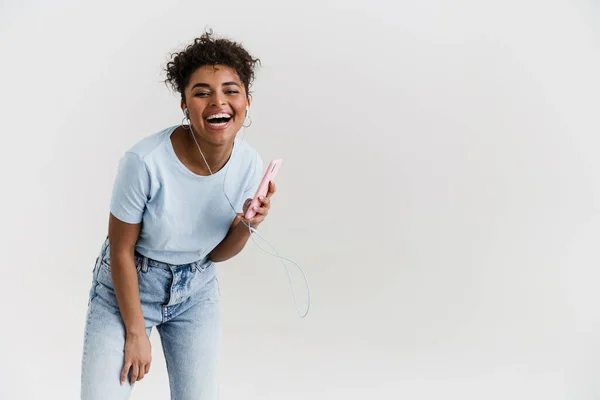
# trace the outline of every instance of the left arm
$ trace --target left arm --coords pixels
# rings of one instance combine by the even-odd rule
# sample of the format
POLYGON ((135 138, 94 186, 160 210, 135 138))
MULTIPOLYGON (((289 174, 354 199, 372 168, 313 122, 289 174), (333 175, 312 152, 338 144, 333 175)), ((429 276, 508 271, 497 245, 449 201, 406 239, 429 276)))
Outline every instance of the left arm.
POLYGON ((247 224, 256 229, 262 223, 270 208, 270 198, 275 192, 275 184, 270 181, 267 196, 259 199, 262 202, 256 210, 256 214, 253 218, 247 219, 244 216, 252 199, 247 199, 243 208, 243 213, 238 215, 233 222, 231 227, 227 235, 209 254, 209 259, 213 262, 223 262, 239 254, 246 244, 250 237, 250 233, 247 224))

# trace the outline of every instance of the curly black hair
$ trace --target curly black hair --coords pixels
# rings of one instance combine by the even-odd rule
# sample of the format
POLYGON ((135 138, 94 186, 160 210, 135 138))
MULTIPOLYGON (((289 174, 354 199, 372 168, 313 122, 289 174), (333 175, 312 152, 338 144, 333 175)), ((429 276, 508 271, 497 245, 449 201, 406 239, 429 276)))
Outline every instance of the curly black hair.
POLYGON ((255 76, 254 72, 256 65, 260 65, 260 60, 251 56, 239 43, 223 38, 214 38, 212 30, 208 30, 201 37, 194 39, 193 43, 187 46, 183 51, 171 54, 172 60, 168 62, 165 69, 166 75, 165 83, 170 84, 173 90, 180 93, 183 101, 185 102, 185 95, 184 91, 188 84, 191 76, 198 68, 207 65, 225 65, 231 68, 236 72, 243 83, 247 94, 251 94, 249 90, 255 76))

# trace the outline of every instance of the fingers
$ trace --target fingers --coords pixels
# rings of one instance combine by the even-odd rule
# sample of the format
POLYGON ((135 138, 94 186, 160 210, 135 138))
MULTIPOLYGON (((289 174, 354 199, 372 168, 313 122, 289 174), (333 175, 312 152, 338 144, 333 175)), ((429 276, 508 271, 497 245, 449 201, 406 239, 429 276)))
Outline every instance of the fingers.
POLYGON ((270 198, 276 191, 276 187, 274 182, 272 181, 269 182, 269 187, 267 195, 267 198, 270 198))
POLYGON ((265 216, 270 208, 270 203, 269 199, 261 196, 259 199, 261 201, 261 205, 257 206, 253 206, 252 209, 257 215, 261 215, 265 216))
POLYGON ((263 207, 265 207, 269 208, 270 206, 270 197, 266 196, 268 197, 261 197, 261 199, 263 207))
POLYGON ((261 223, 269 212, 271 206, 270 197, 274 194, 276 190, 274 182, 270 182, 268 192, 266 196, 261 196, 257 199, 261 202, 258 206, 253 206, 252 209, 256 214, 253 218, 248 219, 242 216, 246 214, 252 202, 252 199, 248 199, 244 202, 243 215, 238 217, 242 221, 253 226, 255 226, 261 223))
POLYGON ((144 335, 138 336, 134 334, 130 336, 128 334, 126 339, 125 348, 124 366, 121 372, 120 380, 122 386, 128 380, 130 385, 134 385, 136 381, 141 381, 148 372, 151 361, 151 345, 148 337, 144 335))
POLYGON ((244 213, 247 211, 252 201, 251 197, 250 199, 249 197, 244 203, 243 207, 244 213))
POLYGON ((131 385, 132 385, 138 380, 139 372, 139 365, 138 363, 134 363, 132 367, 131 379, 130 380, 131 385))
POLYGON ((128 362, 124 367, 122 371, 120 380, 122 385, 127 380, 127 376, 131 369, 130 384, 133 385, 137 381, 141 381, 150 370, 150 363, 144 364, 138 363, 134 363, 128 362))
POLYGON ((132 365, 131 362, 126 362, 121 373, 120 380, 121 386, 126 381, 127 377, 127 376, 132 365))
POLYGON ((137 378, 136 381, 140 381, 144 378, 146 371, 146 366, 144 365, 140 365, 139 368, 139 373, 137 378))
MULTIPOLYGON (((259 200, 261 202, 259 206, 253 206, 252 209, 256 212, 262 214, 266 213, 265 212, 265 208, 267 211, 270 207, 270 199, 266 197, 260 195, 259 200)), ((252 199, 247 199, 244 205, 243 212, 244 210, 243 215, 245 215, 249 208, 252 201, 252 199)))
POLYGON ((265 216, 268 214, 269 208, 270 207, 257 207, 254 209, 257 215, 265 216))

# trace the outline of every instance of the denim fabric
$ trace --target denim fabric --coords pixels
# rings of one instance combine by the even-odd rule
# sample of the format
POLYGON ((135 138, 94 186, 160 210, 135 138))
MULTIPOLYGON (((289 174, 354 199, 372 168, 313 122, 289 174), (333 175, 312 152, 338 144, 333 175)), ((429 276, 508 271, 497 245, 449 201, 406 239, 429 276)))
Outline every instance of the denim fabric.
MULTIPOLYGON (((215 264, 207 260, 181 265, 172 265, 156 261, 136 254, 135 263, 138 273, 140 296, 147 334, 151 334, 152 328, 156 327, 160 335, 169 377, 171 400, 214 400, 218 398, 218 350, 221 336, 220 313, 220 296, 215 264)), ((120 375, 124 362, 125 329, 120 314, 112 282, 110 267, 109 245, 108 238, 104 243, 93 270, 92 286, 90 291, 85 330, 81 380, 81 398, 85 400, 117 400, 129 398, 132 388, 128 382, 120 386, 120 375)), ((143 379, 152 379, 152 371, 143 379)))

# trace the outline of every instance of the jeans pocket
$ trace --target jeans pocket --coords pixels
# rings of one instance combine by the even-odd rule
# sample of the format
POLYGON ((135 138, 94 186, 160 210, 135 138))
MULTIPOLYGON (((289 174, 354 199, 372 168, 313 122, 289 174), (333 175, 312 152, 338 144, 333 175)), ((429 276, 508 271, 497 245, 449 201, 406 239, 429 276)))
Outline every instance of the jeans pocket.
POLYGON ((96 277, 97 283, 103 286, 113 289, 112 274, 110 267, 110 264, 103 261, 101 261, 96 277))
MULTIPOLYGON (((97 281, 102 284, 108 287, 113 288, 111 264, 109 259, 103 259, 100 263, 96 277, 97 281)), ((134 263, 138 276, 138 280, 140 277, 140 272, 142 268, 143 263, 143 259, 136 256, 134 259, 134 263)))
POLYGON ((100 268, 106 270, 107 272, 111 272, 110 260, 102 259, 100 263, 100 268))
MULTIPOLYGON (((109 272, 111 271, 111 262, 110 255, 108 252, 102 256, 101 259, 100 266, 109 272)), ((142 269, 143 261, 143 257, 138 255, 134 255, 134 264, 136 268, 136 269, 138 273, 142 269)))

